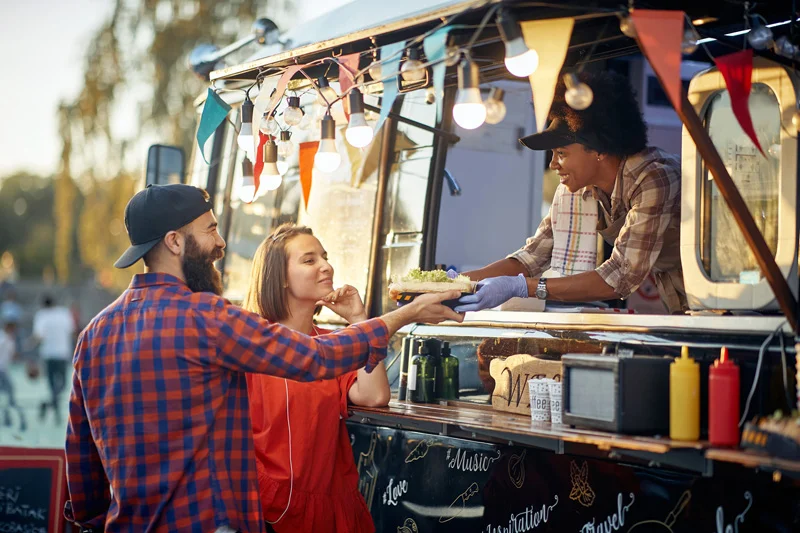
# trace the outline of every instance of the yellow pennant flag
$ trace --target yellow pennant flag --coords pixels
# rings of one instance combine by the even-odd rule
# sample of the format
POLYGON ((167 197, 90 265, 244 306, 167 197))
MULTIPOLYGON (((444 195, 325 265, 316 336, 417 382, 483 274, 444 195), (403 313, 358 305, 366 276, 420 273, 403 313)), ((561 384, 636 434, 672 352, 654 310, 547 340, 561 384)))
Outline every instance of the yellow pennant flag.
POLYGON ((552 103, 560 72, 565 60, 574 25, 574 18, 559 18, 547 20, 527 21, 521 23, 521 29, 526 45, 531 49, 536 51, 539 57, 539 64, 537 69, 529 78, 532 91, 536 122, 537 132, 543 132, 552 103))

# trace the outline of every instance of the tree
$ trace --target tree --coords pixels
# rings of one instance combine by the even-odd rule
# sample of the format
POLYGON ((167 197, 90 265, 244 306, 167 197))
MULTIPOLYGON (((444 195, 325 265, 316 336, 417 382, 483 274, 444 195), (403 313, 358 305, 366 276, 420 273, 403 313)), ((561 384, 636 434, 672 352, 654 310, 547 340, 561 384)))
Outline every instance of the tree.
MULTIPOLYGON (((113 263, 127 238, 110 232, 108 221, 120 220, 126 201, 141 182, 133 176, 141 175, 143 148, 136 138, 155 137, 159 142, 179 145, 189 154, 194 140, 196 116, 192 103, 208 84, 195 77, 185 65, 190 51, 198 44, 210 42, 228 44, 246 34, 259 13, 263 16, 266 3, 255 0, 232 0, 225 2, 210 0, 115 0, 114 9, 109 19, 97 32, 87 50, 83 86, 75 101, 63 103, 60 108, 61 131, 63 146, 56 188, 56 217, 59 230, 56 240, 59 277, 65 280, 71 276, 66 266, 74 255, 68 235, 75 225, 75 216, 69 208, 78 189, 83 190, 87 200, 80 217, 79 255, 88 265, 101 270, 113 263), (135 138, 118 138, 113 126, 115 115, 129 105, 137 105, 139 112, 135 138), (131 102, 131 94, 149 94, 143 101, 131 102), (96 240, 91 232, 102 232, 96 240), (105 219, 96 217, 102 212, 105 219)), ((121 277, 114 276, 114 283, 121 289, 121 277)))

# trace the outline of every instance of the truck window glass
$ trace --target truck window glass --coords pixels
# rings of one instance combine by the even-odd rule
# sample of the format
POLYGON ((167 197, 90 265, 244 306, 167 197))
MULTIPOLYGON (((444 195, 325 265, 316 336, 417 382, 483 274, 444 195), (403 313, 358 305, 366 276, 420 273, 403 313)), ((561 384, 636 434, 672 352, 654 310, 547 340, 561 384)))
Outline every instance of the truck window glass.
MULTIPOLYGON (((767 157, 763 157, 738 124, 731 109, 729 93, 723 90, 713 97, 709 105, 706 125, 712 140, 749 209, 771 252, 775 254, 777 246, 780 165, 780 106, 774 93, 766 84, 753 83, 749 106, 755 130, 767 157)), ((758 265, 737 224, 707 168, 705 168, 702 205, 704 210, 702 235, 701 258, 706 274, 715 282, 740 282, 740 275, 760 277, 758 265)))

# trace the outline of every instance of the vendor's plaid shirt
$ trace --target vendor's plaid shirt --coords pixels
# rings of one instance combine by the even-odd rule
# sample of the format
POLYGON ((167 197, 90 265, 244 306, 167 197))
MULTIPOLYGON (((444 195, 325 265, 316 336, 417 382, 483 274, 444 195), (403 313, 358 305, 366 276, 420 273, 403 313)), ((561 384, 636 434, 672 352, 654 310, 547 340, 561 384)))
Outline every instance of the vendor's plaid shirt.
MULTIPOLYGON (((615 238, 613 251, 610 257, 595 270, 621 298, 625 298, 635 291, 651 271, 656 277, 662 299, 671 312, 686 308, 682 280, 679 244, 681 189, 680 162, 678 158, 656 148, 648 148, 641 152, 626 158, 622 161, 611 197, 595 187, 586 187, 582 193, 585 198, 593 197, 599 201, 601 215, 598 229, 620 224, 621 228, 615 238), (672 280, 662 284, 660 274, 668 274, 672 280)), ((527 268, 530 277, 537 277, 550 266, 553 243, 552 223, 548 214, 541 222, 535 235, 527 240, 526 245, 509 256, 520 261, 527 268)))
POLYGON ((66 442, 68 484, 70 497, 65 512, 68 519, 99 531, 143 531, 211 533, 224 524, 244 533, 265 531, 257 483, 245 372, 265 373, 303 381, 328 378, 366 366, 374 366, 386 356, 387 326, 377 318, 323 337, 312 338, 264 320, 209 293, 192 293, 182 281, 165 274, 152 273, 135 276, 130 286, 118 300, 98 315, 80 336, 74 358, 74 374, 66 442))

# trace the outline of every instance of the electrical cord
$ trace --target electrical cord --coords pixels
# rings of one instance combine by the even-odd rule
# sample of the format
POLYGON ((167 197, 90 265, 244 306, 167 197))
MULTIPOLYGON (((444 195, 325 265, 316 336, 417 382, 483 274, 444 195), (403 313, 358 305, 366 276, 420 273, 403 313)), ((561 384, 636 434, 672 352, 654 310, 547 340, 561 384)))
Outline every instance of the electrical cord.
POLYGON ((744 410, 738 426, 742 427, 748 415, 751 402, 754 394, 757 387, 764 355, 767 347, 775 336, 777 334, 781 331, 785 323, 786 322, 782 322, 775 331, 770 334, 762 344, 759 350, 759 355, 753 382, 746 401, 744 410))

